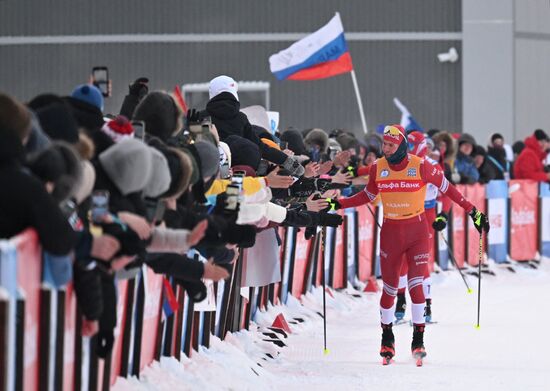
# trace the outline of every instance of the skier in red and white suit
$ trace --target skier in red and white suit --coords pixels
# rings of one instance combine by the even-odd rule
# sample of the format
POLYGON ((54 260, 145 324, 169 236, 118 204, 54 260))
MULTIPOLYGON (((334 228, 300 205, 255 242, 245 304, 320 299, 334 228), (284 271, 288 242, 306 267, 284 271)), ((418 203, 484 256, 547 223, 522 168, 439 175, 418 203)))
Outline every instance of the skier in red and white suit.
MULTIPOLYGON (((431 183, 426 184, 426 192, 424 204, 425 213, 428 224, 429 238, 429 252, 428 266, 425 270, 425 274, 423 282, 423 290, 426 302, 425 319, 427 323, 431 323, 431 303, 432 299, 431 294, 431 280, 430 273, 434 271, 435 251, 435 231, 431 224, 436 220, 437 198, 439 192, 438 187, 431 183)), ((424 158, 424 164, 440 167, 438 162, 426 156, 427 150, 427 144, 425 135, 419 131, 412 131, 407 135, 409 152, 413 155, 424 158)), ((408 264, 406 261, 402 263, 398 287, 397 300, 395 311, 395 317, 397 321, 402 320, 405 314, 406 306, 405 290, 407 285, 408 264)))
POLYGON ((408 144, 403 128, 398 125, 385 126, 382 149, 384 156, 373 163, 370 170, 368 183, 364 190, 351 197, 335 200, 332 205, 334 209, 355 207, 373 201, 379 192, 383 206, 384 218, 380 238, 381 273, 384 286, 380 302, 382 337, 381 356, 390 359, 395 354, 392 324, 394 317, 394 304, 404 253, 408 264, 408 285, 412 303, 412 319, 414 327, 411 349, 415 357, 422 357, 426 355, 423 340, 425 321, 424 315, 425 301, 422 285, 429 257, 428 226, 424 211, 426 184, 431 183, 470 214, 478 231, 489 230, 488 218, 476 209, 455 187, 448 182, 440 168, 425 163, 424 159, 408 153, 408 144))

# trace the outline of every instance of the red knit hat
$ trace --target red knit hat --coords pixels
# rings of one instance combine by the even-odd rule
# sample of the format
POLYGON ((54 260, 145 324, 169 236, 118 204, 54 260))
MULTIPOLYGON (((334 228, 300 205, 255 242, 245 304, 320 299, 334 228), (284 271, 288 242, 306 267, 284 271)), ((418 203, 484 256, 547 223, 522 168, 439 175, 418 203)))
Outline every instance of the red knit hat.
POLYGON ((399 144, 404 140, 406 141, 405 131, 402 126, 398 125, 389 125, 384 127, 383 137, 384 141, 399 144))
POLYGON ((118 142, 124 139, 128 138, 132 138, 134 135, 134 130, 131 124, 127 118, 122 115, 118 115, 115 119, 109 121, 102 126, 102 131, 111 137, 113 141, 118 142))

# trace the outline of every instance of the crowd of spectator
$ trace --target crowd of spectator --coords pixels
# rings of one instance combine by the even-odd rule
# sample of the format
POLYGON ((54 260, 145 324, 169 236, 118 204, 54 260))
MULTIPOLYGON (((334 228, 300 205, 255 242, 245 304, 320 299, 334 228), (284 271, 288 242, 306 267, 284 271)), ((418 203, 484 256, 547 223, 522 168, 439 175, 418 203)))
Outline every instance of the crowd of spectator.
MULTIPOLYGON (((30 227, 37 231, 45 256, 54 258, 54 277, 62 284, 72 279, 83 318, 83 335, 98 335, 98 353, 105 356, 113 344, 113 330, 116 324, 116 279, 133 277, 145 263, 156 272, 170 276, 182 286, 193 301, 202 301, 206 295, 205 280, 217 281, 229 277, 240 251, 247 248, 275 251, 280 244, 276 226, 304 227, 307 237, 314 235, 318 226, 339 226, 343 218, 330 212, 329 199, 364 186, 366 168, 381 155, 382 138, 376 133, 361 138, 341 128, 328 132, 318 128, 270 132, 266 110, 256 105, 241 110, 237 83, 229 76, 219 76, 210 81, 209 100, 206 107, 183 111, 184 103, 180 95, 159 91, 149 91, 149 80, 141 77, 132 83, 118 113, 112 115, 104 112, 104 95, 93 83, 78 85, 67 97, 43 92, 24 104, 4 92, 0 96, 0 238, 10 238, 30 227)), ((427 134, 428 156, 439 162, 452 183, 469 184, 512 178, 548 181, 550 176, 544 163, 550 144, 547 134, 539 129, 523 141, 508 146, 500 133, 493 134, 486 149, 469 134, 456 134, 432 129, 427 134)), ((264 259, 254 259, 261 269, 264 259)))

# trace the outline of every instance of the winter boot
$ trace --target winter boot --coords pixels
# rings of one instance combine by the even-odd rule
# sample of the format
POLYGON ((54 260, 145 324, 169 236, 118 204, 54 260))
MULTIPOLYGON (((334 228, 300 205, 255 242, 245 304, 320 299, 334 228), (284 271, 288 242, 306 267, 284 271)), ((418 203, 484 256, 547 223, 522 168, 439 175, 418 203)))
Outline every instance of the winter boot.
POLYGON ((412 353, 415 358, 421 358, 426 356, 426 353, 424 345, 423 340, 425 325, 423 324, 414 324, 413 333, 413 337, 412 341, 411 348, 412 353))
POLYGON ((398 322, 404 319, 407 304, 406 301, 405 293, 398 293, 397 296, 397 301, 395 311, 395 317, 398 322))
POLYGON ((386 325, 381 323, 382 331, 382 338, 381 345, 380 354, 383 358, 390 359, 395 355, 395 349, 394 344, 395 340, 394 335, 392 329, 392 323, 386 325))
POLYGON ((432 317, 431 304, 432 300, 430 299, 426 299, 425 318, 426 323, 431 323, 432 321, 432 317))

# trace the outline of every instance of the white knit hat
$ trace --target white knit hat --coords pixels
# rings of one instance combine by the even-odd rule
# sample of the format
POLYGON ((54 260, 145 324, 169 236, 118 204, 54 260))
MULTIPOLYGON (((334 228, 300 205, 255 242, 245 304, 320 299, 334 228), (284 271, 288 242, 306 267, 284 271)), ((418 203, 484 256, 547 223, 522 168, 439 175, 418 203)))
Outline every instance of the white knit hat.
POLYGON ((215 78, 210 81, 209 90, 209 98, 211 99, 219 94, 223 92, 228 92, 232 94, 237 100, 239 100, 237 92, 238 88, 237 82, 232 78, 228 76, 222 75, 215 78))

